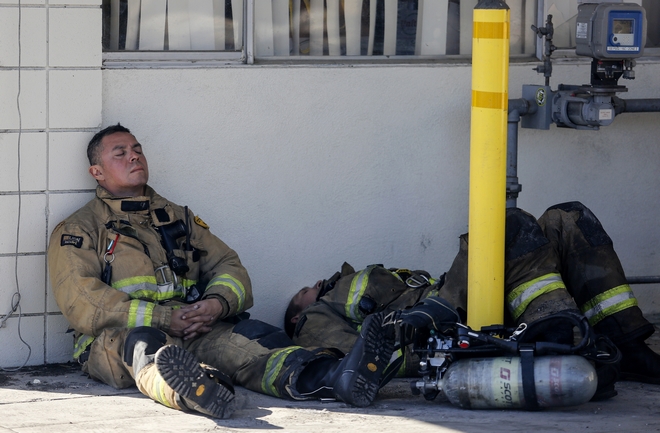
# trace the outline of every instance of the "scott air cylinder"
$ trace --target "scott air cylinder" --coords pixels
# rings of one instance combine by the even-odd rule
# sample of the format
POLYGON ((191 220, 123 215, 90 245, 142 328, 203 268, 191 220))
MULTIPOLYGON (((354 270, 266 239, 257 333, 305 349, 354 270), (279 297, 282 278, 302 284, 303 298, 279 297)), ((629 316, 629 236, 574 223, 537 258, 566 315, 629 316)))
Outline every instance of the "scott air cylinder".
MULTIPOLYGON (((497 357, 495 358, 482 358, 462 359, 451 364, 438 384, 442 392, 452 404, 468 409, 524 409, 529 407, 524 395, 521 362, 519 357, 497 357)), ((595 369, 583 356, 543 356, 534 358, 534 377, 536 396, 540 408, 578 405, 589 401, 596 392, 597 380, 595 369)))

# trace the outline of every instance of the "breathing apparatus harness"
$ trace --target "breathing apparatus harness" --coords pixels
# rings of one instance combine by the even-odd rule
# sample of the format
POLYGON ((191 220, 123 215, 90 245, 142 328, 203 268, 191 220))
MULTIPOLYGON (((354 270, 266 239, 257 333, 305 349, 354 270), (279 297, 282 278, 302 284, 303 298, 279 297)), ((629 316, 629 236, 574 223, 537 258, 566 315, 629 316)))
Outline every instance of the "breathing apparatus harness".
MULTIPOLYGON (((193 261, 198 261, 201 253, 191 245, 190 238, 192 230, 187 206, 185 206, 185 220, 180 219, 170 223, 153 227, 160 236, 161 244, 165 251, 168 263, 155 269, 155 273, 160 273, 165 281, 167 280, 165 271, 168 266, 171 271, 172 281, 175 287, 179 284, 178 277, 186 274, 190 270, 186 258, 176 254, 174 250, 183 250, 191 254, 193 261), (177 241, 185 236, 185 240, 180 249, 177 241)), ((116 234, 115 240, 110 241, 103 258, 105 265, 101 277, 102 281, 106 284, 111 285, 112 271, 112 263, 115 258, 114 251, 121 235, 138 240, 143 246, 146 255, 150 256, 147 246, 139 239, 128 221, 119 221, 128 227, 119 226, 116 221, 112 221, 105 225, 108 229, 112 229, 116 234)), ((185 303, 193 303, 201 300, 204 291, 194 284, 185 289, 185 303)), ((165 209, 156 209, 154 213, 161 223, 170 219, 165 209)))
POLYGON ((402 346, 411 344, 413 352, 420 357, 420 373, 422 379, 411 382, 412 393, 417 395, 422 394, 428 400, 434 400, 440 392, 439 382, 451 364, 459 359, 507 356, 520 357, 524 395, 527 410, 539 410, 536 394, 534 375, 534 357, 546 355, 579 355, 584 357, 595 365, 597 371, 601 366, 615 365, 620 361, 621 355, 618 349, 606 336, 596 335, 584 316, 571 312, 556 313, 529 324, 522 323, 516 328, 509 328, 502 325, 486 326, 477 331, 461 323, 458 313, 444 300, 438 297, 424 299, 423 303, 435 302, 435 314, 428 315, 426 311, 421 316, 426 316, 426 326, 420 326, 420 314, 414 314, 416 307, 399 313, 394 319, 400 326, 400 342, 402 346), (572 342, 543 341, 544 334, 561 325, 577 331, 572 342), (445 310, 438 315, 438 306, 445 310), (416 316, 411 319, 411 312, 416 316))

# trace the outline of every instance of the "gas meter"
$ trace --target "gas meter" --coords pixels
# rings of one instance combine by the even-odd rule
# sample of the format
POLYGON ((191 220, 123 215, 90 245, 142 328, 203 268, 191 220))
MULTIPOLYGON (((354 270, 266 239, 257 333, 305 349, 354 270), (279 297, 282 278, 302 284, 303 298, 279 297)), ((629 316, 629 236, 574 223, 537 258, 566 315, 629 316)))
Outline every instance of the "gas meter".
POLYGON ((548 16, 547 26, 539 29, 534 28, 538 36, 546 39, 546 49, 543 66, 536 70, 546 74, 546 86, 523 85, 523 98, 528 101, 534 101, 534 112, 522 119, 522 128, 548 129, 551 122, 561 127, 596 130, 613 122, 616 112, 613 99, 617 93, 626 92, 627 88, 617 83, 620 78, 634 79, 635 59, 643 55, 644 46, 646 42, 646 13, 643 7, 633 3, 617 3, 606 0, 584 0, 578 6, 575 34, 576 38, 576 54, 592 58, 590 84, 574 85, 560 84, 556 92, 549 87, 549 76, 552 70, 550 57, 555 47, 551 41, 554 29, 551 21, 552 15, 548 16))
POLYGON ((620 60, 640 57, 643 53, 644 46, 646 41, 646 17, 644 8, 636 4, 624 3, 616 4, 608 3, 592 4, 579 4, 576 29, 576 54, 585 56, 600 60, 620 60))

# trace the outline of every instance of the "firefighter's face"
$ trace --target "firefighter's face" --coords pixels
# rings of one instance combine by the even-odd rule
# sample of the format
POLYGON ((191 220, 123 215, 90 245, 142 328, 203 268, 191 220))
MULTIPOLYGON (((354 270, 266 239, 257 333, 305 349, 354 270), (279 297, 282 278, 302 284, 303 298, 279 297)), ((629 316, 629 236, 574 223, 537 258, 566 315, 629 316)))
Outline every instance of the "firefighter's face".
POLYGON ((298 292, 293 298, 294 303, 302 309, 303 309, 315 302, 319 293, 321 289, 322 284, 322 280, 318 280, 316 284, 310 287, 305 287, 298 292))
POLYGON ((132 197, 142 195, 149 176, 147 160, 142 151, 142 147, 132 134, 123 132, 117 132, 104 137, 101 143, 102 147, 99 163, 90 167, 89 171, 99 184, 115 196, 128 196, 132 197))

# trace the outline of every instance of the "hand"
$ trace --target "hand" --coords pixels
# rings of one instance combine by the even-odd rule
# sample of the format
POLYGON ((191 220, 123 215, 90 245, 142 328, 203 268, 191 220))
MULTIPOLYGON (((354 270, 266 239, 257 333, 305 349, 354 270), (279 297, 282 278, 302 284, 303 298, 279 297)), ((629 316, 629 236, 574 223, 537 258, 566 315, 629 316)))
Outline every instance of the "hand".
POLYGON ((179 314, 177 315, 181 322, 186 325, 181 332, 184 340, 192 339, 200 335, 211 331, 211 326, 221 317, 223 310, 221 302, 217 299, 213 298, 209 298, 184 307, 178 310, 179 314))

